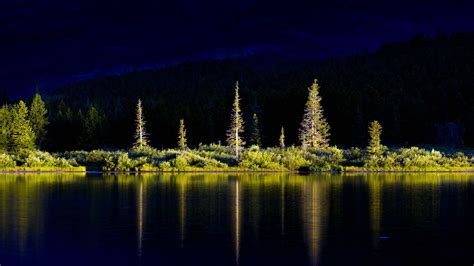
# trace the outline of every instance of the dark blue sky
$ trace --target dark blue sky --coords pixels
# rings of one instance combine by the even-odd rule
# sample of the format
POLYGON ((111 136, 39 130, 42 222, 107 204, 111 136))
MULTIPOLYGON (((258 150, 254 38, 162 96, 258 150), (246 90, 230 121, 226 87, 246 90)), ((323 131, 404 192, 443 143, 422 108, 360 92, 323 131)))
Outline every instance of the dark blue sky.
POLYGON ((360 1, 350 0, 306 1, 294 0, 290 1, 208 0, 204 1, 192 0, 149 1, 91 0, 44 1, 40 0, 7 0, 0 3, 0 88, 8 88, 15 95, 25 95, 33 90, 35 86, 50 88, 62 83, 139 68, 153 67, 168 63, 206 58, 221 58, 229 55, 275 51, 287 55, 317 59, 374 49, 387 42, 406 40, 415 34, 422 33, 431 35, 440 32, 474 31, 474 1, 415 1, 360 1))

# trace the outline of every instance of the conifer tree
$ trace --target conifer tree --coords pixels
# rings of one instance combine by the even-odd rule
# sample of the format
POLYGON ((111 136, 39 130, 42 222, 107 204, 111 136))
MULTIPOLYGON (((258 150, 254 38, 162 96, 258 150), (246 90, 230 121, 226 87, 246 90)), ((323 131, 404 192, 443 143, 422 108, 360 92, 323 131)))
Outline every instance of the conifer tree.
POLYGON ((281 127, 281 130, 279 140, 279 144, 280 148, 284 149, 285 147, 285 142, 284 127, 281 127))
POLYGON ((73 117, 73 113, 70 107, 68 107, 64 101, 65 100, 61 100, 58 105, 57 118, 61 123, 68 124, 72 123, 73 117))
POLYGON ((254 113, 252 117, 252 128, 250 138, 250 144, 252 145, 261 146, 261 143, 260 126, 258 117, 256 113, 254 113))
POLYGON ((13 119, 11 125, 10 137, 9 140, 10 151, 17 152, 23 150, 30 150, 35 148, 35 135, 32 129, 28 120, 28 108, 24 102, 20 101, 16 106, 13 112, 13 119))
POLYGON ((321 105, 321 98, 319 95, 319 86, 315 78, 313 85, 309 88, 309 94, 304 114, 303 119, 299 133, 299 137, 304 149, 307 147, 320 148, 324 148, 329 146, 329 130, 330 128, 323 114, 323 109, 321 105))
POLYGON ((11 129, 11 125, 13 117, 12 108, 8 105, 3 105, 0 109, 0 152, 7 152, 9 148, 8 146, 9 144, 10 133, 11 129))
POLYGON ((377 120, 373 121, 372 121, 370 125, 368 130, 370 139, 369 140, 369 144, 367 148, 367 154, 371 157, 378 157, 382 156, 385 147, 381 144, 381 139, 382 127, 379 122, 377 120))
POLYGON ((60 101, 56 107, 56 111, 51 113, 52 122, 48 129, 49 140, 52 140, 48 144, 49 147, 55 150, 76 149, 81 148, 77 145, 81 143, 79 142, 79 138, 82 132, 82 119, 78 119, 75 115, 70 107, 65 104, 64 100, 60 100, 60 101))
POLYGON ((184 119, 180 119, 180 124, 178 136, 178 148, 181 150, 185 150, 187 147, 186 131, 184 123, 184 119))
POLYGON ((29 119, 31 127, 36 136, 36 143, 37 147, 40 147, 45 138, 46 132, 46 126, 49 124, 47 116, 48 112, 42 99, 40 94, 36 93, 31 105, 29 115, 29 119))
POLYGON ((235 154, 236 158, 239 159, 239 152, 245 143, 241 135, 244 131, 243 125, 243 121, 240 107, 239 86, 238 82, 236 82, 235 90, 235 94, 232 111, 231 116, 231 121, 230 126, 227 132, 227 142, 229 146, 235 154))
POLYGON ((134 148, 136 149, 140 149, 144 148, 148 146, 148 134, 146 133, 145 124, 146 124, 143 113, 143 109, 141 99, 139 99, 137 104, 136 111, 136 118, 135 122, 136 124, 135 139, 134 148))
POLYGON ((82 133, 79 140, 80 143, 83 148, 96 148, 101 144, 103 132, 102 131, 105 121, 105 119, 93 105, 90 105, 88 111, 85 116, 79 110, 78 116, 81 120, 82 124, 82 133))

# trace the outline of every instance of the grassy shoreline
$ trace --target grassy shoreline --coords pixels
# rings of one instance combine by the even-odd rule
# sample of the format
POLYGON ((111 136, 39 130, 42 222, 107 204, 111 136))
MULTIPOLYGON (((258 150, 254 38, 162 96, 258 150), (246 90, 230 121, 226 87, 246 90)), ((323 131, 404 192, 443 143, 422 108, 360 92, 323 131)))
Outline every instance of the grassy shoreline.
POLYGON ((0 169, 0 174, 31 174, 62 173, 67 174, 74 173, 97 174, 129 174, 133 175, 150 174, 166 174, 207 173, 222 174, 220 173, 235 174, 262 173, 272 173, 301 174, 305 175, 310 174, 324 173, 343 174, 374 173, 436 173, 474 173, 474 168, 470 167, 470 168, 434 169, 367 169, 350 167, 341 171, 331 170, 310 171, 288 170, 280 170, 262 169, 258 170, 252 169, 205 169, 183 170, 170 170, 124 171, 113 171, 93 170, 89 170, 85 167, 78 167, 62 169, 38 168, 29 168, 19 167, 21 168, 9 169, 0 169))
POLYGON ((381 156, 371 156, 364 150, 358 148, 342 149, 335 147, 330 147, 322 149, 303 149, 299 147, 277 148, 261 148, 254 146, 243 149, 238 160, 229 148, 221 145, 202 145, 197 148, 180 150, 176 149, 169 149, 161 150, 150 148, 139 150, 110 150, 72 151, 52 154, 40 151, 27 151, 17 154, 10 154, 0 153, 0 173, 11 172, 15 173, 32 172, 85 172, 114 173, 191 173, 195 172, 212 173, 239 173, 264 172, 307 173, 327 172, 343 173, 412 172, 474 172, 474 151, 466 151, 425 149, 416 147, 387 149, 381 156))

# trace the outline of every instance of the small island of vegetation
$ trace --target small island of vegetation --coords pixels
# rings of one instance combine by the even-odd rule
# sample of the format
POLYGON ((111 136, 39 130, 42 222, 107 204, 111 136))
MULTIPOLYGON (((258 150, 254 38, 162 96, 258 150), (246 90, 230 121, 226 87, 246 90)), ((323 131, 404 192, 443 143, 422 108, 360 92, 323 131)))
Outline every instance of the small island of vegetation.
MULTIPOLYGON (((29 108, 22 100, 13 105, 4 105, 0 110, 0 168, 2 172, 15 171, 87 171, 123 172, 198 171, 299 171, 304 172, 325 171, 474 171, 474 156, 468 152, 454 151, 441 151, 416 147, 400 148, 382 146, 382 125, 377 121, 372 121, 368 128, 369 138, 367 147, 363 149, 354 147, 344 149, 330 145, 330 127, 324 115, 317 79, 308 89, 308 97, 299 131, 300 145, 287 146, 285 142, 285 130, 282 126, 277 144, 273 147, 262 147, 258 115, 254 113, 251 117, 250 132, 247 146, 243 136, 245 129, 240 105, 239 84, 235 85, 234 98, 230 115, 230 123, 227 133, 227 145, 215 144, 200 144, 195 147, 187 147, 187 132, 184 119, 180 118, 176 149, 156 149, 149 144, 149 139, 141 99, 137 103, 135 113, 135 142, 129 150, 104 149, 85 151, 67 151, 52 153, 39 151, 47 133, 48 119, 48 112, 40 94, 36 93, 29 108)), ((98 125, 102 120, 96 109, 92 107, 85 116, 80 113, 84 128, 83 138, 93 139, 98 125)))

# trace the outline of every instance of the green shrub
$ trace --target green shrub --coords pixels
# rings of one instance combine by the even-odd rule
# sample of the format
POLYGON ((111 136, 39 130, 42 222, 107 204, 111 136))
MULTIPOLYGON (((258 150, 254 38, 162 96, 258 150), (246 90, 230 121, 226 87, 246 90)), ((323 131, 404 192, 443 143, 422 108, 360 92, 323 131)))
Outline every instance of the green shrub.
POLYGON ((176 157, 175 159, 171 161, 171 165, 175 168, 180 171, 184 171, 189 165, 189 160, 187 156, 182 154, 181 154, 177 156, 176 157))
POLYGON ((255 170, 260 169, 276 170, 284 168, 280 164, 280 156, 278 155, 270 149, 264 150, 260 150, 257 146, 253 146, 252 149, 249 149, 242 152, 239 164, 239 167, 245 169, 253 169, 255 170))
MULTIPOLYGON (((30 151, 26 158, 19 158, 19 160, 23 162, 22 166, 32 168, 38 168, 42 167, 51 168, 69 168, 74 166, 70 163, 75 161, 57 157, 49 153, 40 151, 30 151)), ((26 154, 22 155, 26 157, 26 154)))
POLYGON ((280 150, 280 155, 281 157, 280 162, 282 166, 289 170, 297 170, 303 167, 305 167, 309 166, 310 162, 305 159, 303 153, 301 149, 293 146, 289 147, 290 148, 280 150))
POLYGON ((12 168, 16 167, 16 163, 14 159, 9 155, 7 154, 1 153, 0 156, 0 169, 3 169, 12 168))
POLYGON ((365 154, 364 153, 361 149, 356 147, 352 147, 352 148, 343 151, 344 165, 361 166, 365 165, 364 164, 364 158, 365 154))
POLYGON ((309 169, 311 171, 320 171, 339 170, 344 158, 343 157, 343 151, 335 147, 329 147, 324 149, 308 149, 308 153, 306 157, 310 162, 309 169))

